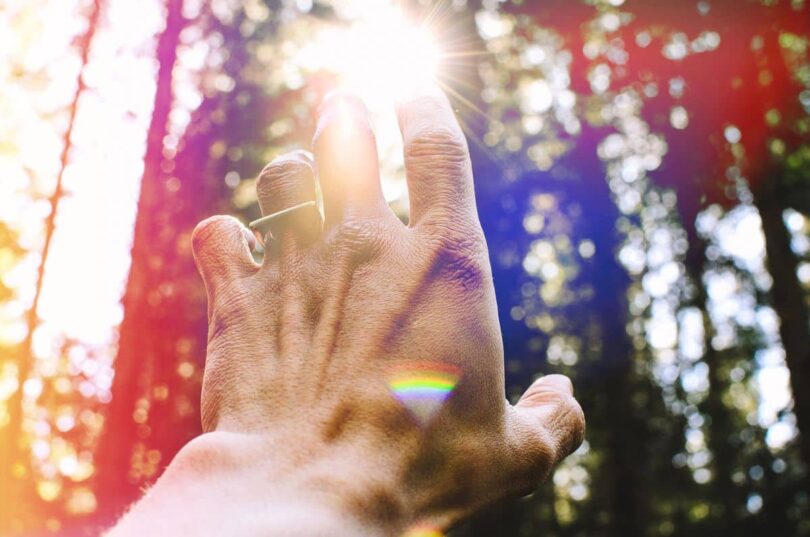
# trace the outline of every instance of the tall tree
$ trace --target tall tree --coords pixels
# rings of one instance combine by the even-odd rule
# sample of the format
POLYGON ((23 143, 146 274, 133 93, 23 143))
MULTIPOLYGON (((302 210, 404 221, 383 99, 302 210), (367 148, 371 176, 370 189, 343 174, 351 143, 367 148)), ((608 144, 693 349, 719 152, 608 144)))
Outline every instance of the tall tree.
MULTIPOLYGON (((777 129, 768 136, 755 136, 745 144, 748 155, 748 165, 755 205, 759 212, 766 241, 767 266, 773 280, 771 295, 772 304, 781 319, 779 329, 787 365, 790 371, 795 414, 799 431, 799 446, 805 465, 810 469, 810 369, 810 308, 798 275, 798 259, 791 246, 791 235, 785 224, 784 217, 787 209, 794 209, 807 213, 810 209, 807 203, 810 177, 800 171, 797 177, 791 177, 791 171, 779 152, 773 151, 775 139, 786 145, 788 153, 798 152, 810 145, 810 136, 805 132, 796 132, 796 119, 807 114, 798 108, 799 94, 806 89, 797 83, 791 74, 780 49, 780 40, 784 31, 766 31, 761 57, 763 65, 759 68, 767 71, 774 80, 756 92, 758 99, 752 105, 754 115, 764 119, 772 109, 784 116, 782 128, 777 129)), ((803 37, 810 37, 810 22, 801 27, 803 37)))
POLYGON ((171 287, 176 272, 177 230, 188 230, 188 224, 177 220, 178 207, 182 205, 181 196, 194 191, 195 184, 179 185, 167 170, 172 168, 164 153, 169 117, 173 104, 173 70, 176 64, 181 32, 185 23, 183 16, 183 0, 166 0, 165 28, 157 41, 156 54, 158 65, 153 112, 148 130, 132 251, 132 263, 123 301, 125 315, 121 325, 111 402, 107 410, 104 432, 99 444, 98 455, 97 495, 100 500, 99 511, 102 517, 114 516, 139 494, 143 475, 157 464, 155 453, 144 446, 152 434, 147 423, 153 391, 163 396, 164 387, 155 384, 155 372, 166 362, 174 363, 181 336, 187 332, 178 320, 182 311, 180 304, 188 299, 175 293, 171 287))
POLYGON ((249 203, 232 203, 231 195, 249 190, 252 180, 239 181, 260 171, 269 145, 267 127, 271 121, 273 96, 264 86, 265 79, 255 77, 258 67, 252 63, 257 42, 273 42, 277 34, 276 2, 269 2, 266 10, 232 6, 223 12, 206 3, 190 22, 182 19, 182 1, 170 0, 166 29, 157 43, 160 62, 155 112, 152 120, 132 255, 133 263, 124 299, 125 317, 122 325, 112 402, 100 448, 102 473, 97 481, 103 503, 101 519, 112 517, 138 496, 141 489, 153 482, 182 446, 201 432, 199 398, 206 351, 206 296, 191 256, 190 237, 195 224, 213 214, 245 211, 247 218, 255 216, 256 208, 249 203), (180 139, 164 147, 171 104, 171 74, 183 26, 212 45, 206 64, 196 74, 202 99, 180 139))
POLYGON ((101 0, 93 0, 87 14, 87 28, 78 40, 79 69, 75 91, 68 108, 67 125, 64 132, 59 168, 54 189, 48 200, 50 209, 44 223, 44 237, 35 286, 34 296, 26 316, 26 334, 18 353, 18 387, 7 401, 8 419, 0 438, 0 451, 5 457, 0 466, 0 488, 7 497, 16 497, 16 502, 6 501, 0 502, 0 533, 8 530, 14 518, 36 501, 33 491, 33 479, 30 462, 30 451, 26 445, 22 427, 24 419, 24 405, 23 383, 29 378, 34 360, 33 347, 34 332, 39 325, 38 311, 45 275, 45 270, 56 226, 56 221, 59 205, 65 195, 63 184, 64 175, 69 164, 72 145, 72 137, 81 98, 86 88, 84 77, 94 36, 97 30, 101 9, 101 0))

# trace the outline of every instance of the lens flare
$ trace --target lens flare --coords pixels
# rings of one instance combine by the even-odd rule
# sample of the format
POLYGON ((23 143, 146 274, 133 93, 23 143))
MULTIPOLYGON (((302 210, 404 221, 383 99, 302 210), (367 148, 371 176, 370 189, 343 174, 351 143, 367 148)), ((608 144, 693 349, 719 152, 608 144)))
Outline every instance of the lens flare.
POLYGON ((362 16, 345 26, 327 28, 317 34, 296 58, 298 63, 312 67, 320 67, 337 75, 342 88, 359 95, 367 102, 395 100, 431 83, 435 80, 440 57, 440 52, 434 41, 428 28, 414 23, 394 5, 384 0, 366 4, 362 16))
POLYGON ((460 378, 460 369, 450 364, 427 362, 415 362, 395 367, 389 377, 389 387, 392 392, 411 413, 421 426, 426 426, 439 410, 454 390, 460 378))

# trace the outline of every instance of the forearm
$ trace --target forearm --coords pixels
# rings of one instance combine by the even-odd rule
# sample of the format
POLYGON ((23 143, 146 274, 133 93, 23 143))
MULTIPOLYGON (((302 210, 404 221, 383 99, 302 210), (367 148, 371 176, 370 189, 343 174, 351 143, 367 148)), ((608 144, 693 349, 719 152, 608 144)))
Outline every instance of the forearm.
POLYGON ((272 453, 257 453, 257 447, 242 435, 209 433, 191 442, 180 451, 161 478, 109 533, 110 537, 150 535, 283 535, 329 536, 386 535, 399 533, 398 524, 383 524, 379 521, 366 519, 339 496, 328 490, 304 490, 305 485, 311 481, 306 465, 296 468, 285 467, 272 459, 272 453))

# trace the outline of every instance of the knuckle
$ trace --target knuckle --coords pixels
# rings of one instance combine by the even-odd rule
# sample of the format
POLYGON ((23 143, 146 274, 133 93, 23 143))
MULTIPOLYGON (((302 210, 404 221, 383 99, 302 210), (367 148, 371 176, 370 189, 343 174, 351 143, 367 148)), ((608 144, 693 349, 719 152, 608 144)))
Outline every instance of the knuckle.
POLYGON ((370 259, 380 254, 386 243, 386 234, 383 223, 373 218, 365 218, 349 217, 341 222, 336 228, 330 242, 333 248, 362 260, 370 259))
POLYGON ((547 477, 557 460, 555 443, 550 433, 542 427, 538 429, 529 425, 526 430, 521 431, 518 445, 507 452, 509 463, 517 473, 515 478, 517 488, 523 493, 529 493, 541 482, 547 477))
POLYGON ((541 480, 545 478, 557 462, 556 443, 551 435, 546 431, 535 434, 533 443, 530 448, 533 454, 533 466, 535 475, 541 480))
POLYGON ((563 442, 563 457, 567 456, 577 450, 584 440, 586 429, 586 422, 583 410, 575 398, 569 396, 564 404, 564 414, 567 418, 568 422, 567 427, 567 433, 565 437, 566 442, 563 442))
POLYGON ((555 441, 556 451, 555 463, 571 454, 579 447, 584 439, 585 431, 585 421, 584 414, 579 404, 573 396, 563 394, 559 394, 556 399, 556 410, 550 420, 543 425, 555 441))
POLYGON ((469 160, 469 154, 466 141, 461 133, 453 129, 445 127, 432 127, 420 131, 409 140, 405 148, 405 161, 419 160, 429 162, 431 166, 439 166, 448 170, 455 171, 463 168, 469 160))
POLYGON ((579 447, 584 440, 585 430, 585 420, 581 407, 572 395, 560 394, 543 394, 542 405, 551 405, 550 412, 539 415, 532 413, 516 413, 514 422, 515 440, 508 452, 510 457, 516 461, 516 465, 520 471, 525 473, 528 478, 527 484, 534 485, 545 479, 555 466, 579 447))
POLYGON ((491 272, 486 244, 482 234, 477 232, 469 232, 455 231, 442 233, 434 241, 432 257, 433 268, 435 272, 457 283, 466 291, 471 291, 481 289, 490 277, 491 272))
POLYGON ((289 158, 282 158, 276 160, 265 166, 258 176, 256 185, 257 193, 260 198, 264 198, 276 194, 280 194, 294 189, 301 182, 301 178, 310 172, 310 166, 305 162, 289 158))

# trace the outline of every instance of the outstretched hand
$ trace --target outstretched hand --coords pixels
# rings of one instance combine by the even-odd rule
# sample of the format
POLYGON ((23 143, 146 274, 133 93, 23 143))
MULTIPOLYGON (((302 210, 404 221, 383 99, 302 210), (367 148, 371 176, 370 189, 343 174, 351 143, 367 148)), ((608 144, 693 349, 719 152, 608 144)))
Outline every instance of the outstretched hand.
MULTIPOLYGON (((255 238, 232 217, 213 217, 199 224, 193 236, 193 250, 209 297, 209 343, 202 398, 203 435, 187 446, 174 461, 148 501, 155 502, 162 487, 176 498, 184 483, 194 483, 203 505, 206 486, 215 487, 220 509, 233 513, 226 526, 216 513, 198 510, 207 531, 252 534, 400 534, 416 527, 443 530, 480 507, 504 497, 531 492, 550 470, 582 442, 585 421, 568 379, 554 374, 536 381, 514 407, 505 400, 503 350, 486 243, 478 220, 468 148, 448 100, 437 88, 399 103, 398 116, 403 138, 410 203, 410 224, 403 225, 386 205, 381 192, 375 141, 363 103, 347 94, 332 95, 320 108, 312 156, 301 151, 280 157, 262 170, 257 187, 262 213, 271 214, 316 198, 316 177, 322 191, 323 217, 315 207, 295 211, 274 222, 261 266, 252 259, 255 238)), ((137 507, 128 522, 137 520, 137 507)))

